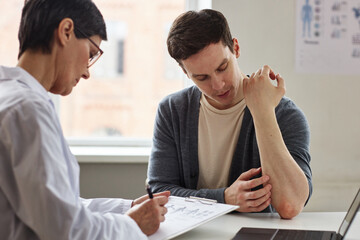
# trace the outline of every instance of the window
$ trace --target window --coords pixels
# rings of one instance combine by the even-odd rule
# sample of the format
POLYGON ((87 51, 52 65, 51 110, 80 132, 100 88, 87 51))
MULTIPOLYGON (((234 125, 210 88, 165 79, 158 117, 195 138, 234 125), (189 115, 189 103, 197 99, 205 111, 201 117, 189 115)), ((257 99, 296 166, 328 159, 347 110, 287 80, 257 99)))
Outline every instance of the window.
POLYGON ((151 139, 157 106, 163 97, 184 87, 184 75, 173 59, 169 59, 166 47, 166 39, 168 31, 164 31, 164 26, 168 26, 177 16, 185 10, 185 0, 154 0, 150 1, 118 0, 96 0, 94 1, 102 12, 107 24, 108 40, 101 43, 101 47, 104 51, 103 55, 90 70, 91 78, 86 81, 82 80, 73 91, 71 95, 59 99, 59 114, 65 137, 88 138, 111 137, 151 139), (170 82, 163 74, 167 66, 163 63, 170 60, 175 64, 177 74, 173 74, 170 82))
POLYGON ((117 47, 116 51, 117 55, 116 64, 117 62, 116 66, 117 74, 122 75, 124 71, 124 40, 121 39, 117 41, 117 47))
MULTIPOLYGON (((105 18, 108 37, 108 41, 102 41, 101 48, 105 54, 97 61, 95 65, 91 67, 90 72, 91 76, 90 81, 93 79, 102 80, 122 80, 124 76, 124 61, 125 53, 124 44, 128 36, 128 24, 124 21, 118 19, 110 20, 105 18)), ((77 87, 81 87, 80 85, 77 87)))

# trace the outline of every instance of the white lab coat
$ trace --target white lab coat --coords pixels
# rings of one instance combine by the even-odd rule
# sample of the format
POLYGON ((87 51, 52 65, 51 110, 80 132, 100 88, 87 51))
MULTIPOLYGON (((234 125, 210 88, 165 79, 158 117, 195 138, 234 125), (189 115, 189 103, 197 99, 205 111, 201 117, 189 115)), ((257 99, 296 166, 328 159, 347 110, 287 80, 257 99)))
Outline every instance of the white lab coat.
POLYGON ((131 207, 131 200, 117 199, 82 199, 79 195, 79 166, 75 158, 72 154, 64 138, 60 124, 52 102, 47 92, 38 81, 20 67, 10 68, 0 66, 0 239, 79 239, 83 240, 90 239, 147 239, 135 222, 128 215, 122 215, 131 207))

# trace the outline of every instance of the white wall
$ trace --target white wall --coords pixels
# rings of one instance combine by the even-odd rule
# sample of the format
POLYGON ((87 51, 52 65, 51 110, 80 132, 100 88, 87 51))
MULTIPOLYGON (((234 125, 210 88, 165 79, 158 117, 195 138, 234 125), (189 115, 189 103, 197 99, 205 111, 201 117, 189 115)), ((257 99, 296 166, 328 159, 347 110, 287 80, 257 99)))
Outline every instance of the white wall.
POLYGON ((146 194, 145 187, 145 182, 147 171, 147 163, 88 163, 80 162, 80 193, 83 198, 116 197, 130 199, 134 199, 146 194))
POLYGON ((302 109, 307 117, 311 130, 311 148, 314 191, 306 210, 311 211, 346 211, 360 184, 360 76, 299 74, 295 72, 295 0, 213 0, 212 8, 222 12, 228 20, 233 36, 238 39, 241 50, 239 61, 240 68, 245 73, 250 74, 266 63, 283 76, 286 82, 287 96, 294 100, 297 105, 302 109))

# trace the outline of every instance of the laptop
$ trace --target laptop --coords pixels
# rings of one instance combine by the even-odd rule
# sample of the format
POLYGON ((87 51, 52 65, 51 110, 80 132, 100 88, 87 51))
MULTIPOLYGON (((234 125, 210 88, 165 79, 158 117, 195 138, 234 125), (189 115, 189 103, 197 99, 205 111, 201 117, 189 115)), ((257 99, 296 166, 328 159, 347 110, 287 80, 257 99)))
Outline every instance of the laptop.
POLYGON ((337 232, 333 231, 302 230, 288 229, 282 229, 260 228, 252 228, 244 227, 240 229, 234 237, 233 240, 281 240, 285 239, 298 240, 339 240, 343 239, 356 215, 359 210, 360 202, 360 189, 359 189, 350 207, 337 232))

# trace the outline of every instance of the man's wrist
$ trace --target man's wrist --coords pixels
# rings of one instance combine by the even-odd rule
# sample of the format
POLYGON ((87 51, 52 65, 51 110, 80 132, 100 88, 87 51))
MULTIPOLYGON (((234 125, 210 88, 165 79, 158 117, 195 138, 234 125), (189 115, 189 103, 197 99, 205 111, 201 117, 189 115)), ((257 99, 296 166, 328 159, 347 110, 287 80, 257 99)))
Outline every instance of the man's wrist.
POLYGON ((275 111, 275 109, 271 109, 273 110, 268 110, 260 112, 257 114, 252 114, 253 119, 255 126, 259 127, 263 126, 268 127, 270 123, 271 126, 273 123, 277 123, 275 111))
POLYGON ((228 201, 227 200, 227 193, 228 187, 224 189, 224 202, 226 205, 228 201))

